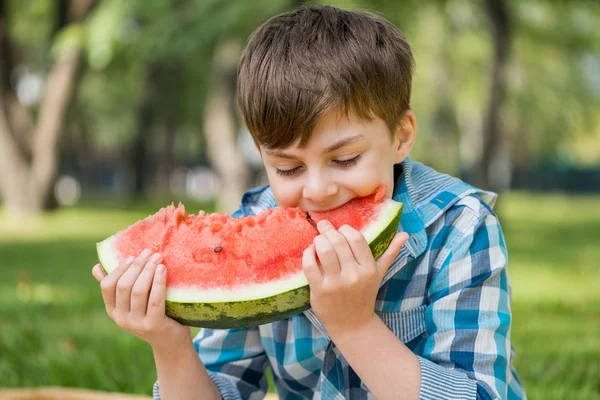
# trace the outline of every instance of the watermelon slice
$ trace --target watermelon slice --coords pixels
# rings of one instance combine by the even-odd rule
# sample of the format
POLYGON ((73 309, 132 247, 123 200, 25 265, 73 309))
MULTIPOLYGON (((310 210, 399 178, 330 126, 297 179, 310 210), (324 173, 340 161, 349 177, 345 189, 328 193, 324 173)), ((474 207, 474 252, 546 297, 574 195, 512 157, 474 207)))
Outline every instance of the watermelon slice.
POLYGON ((253 216, 235 219, 226 214, 207 214, 201 211, 196 215, 187 215, 183 205, 166 207, 97 244, 98 256, 105 272, 110 274, 126 257, 135 256, 147 248, 161 253, 167 270, 166 314, 185 325, 215 328, 238 328, 264 324, 302 312, 310 307, 308 284, 302 269, 302 254, 317 234, 316 222, 326 218, 337 228, 347 223, 363 233, 375 257, 381 256, 391 241, 398 228, 403 204, 390 199, 384 200, 382 190, 373 195, 355 199, 334 210, 309 214, 298 208, 274 208, 253 216))

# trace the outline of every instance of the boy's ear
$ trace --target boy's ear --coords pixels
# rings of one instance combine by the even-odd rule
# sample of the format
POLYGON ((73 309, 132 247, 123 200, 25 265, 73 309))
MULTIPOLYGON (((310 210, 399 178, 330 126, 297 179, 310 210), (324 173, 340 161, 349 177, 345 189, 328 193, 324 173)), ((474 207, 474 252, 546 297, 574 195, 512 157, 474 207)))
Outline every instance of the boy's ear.
POLYGON ((404 115, 397 126, 394 135, 394 152, 395 150, 394 162, 399 163, 407 158, 414 144, 416 137, 416 118, 412 110, 408 110, 404 115))

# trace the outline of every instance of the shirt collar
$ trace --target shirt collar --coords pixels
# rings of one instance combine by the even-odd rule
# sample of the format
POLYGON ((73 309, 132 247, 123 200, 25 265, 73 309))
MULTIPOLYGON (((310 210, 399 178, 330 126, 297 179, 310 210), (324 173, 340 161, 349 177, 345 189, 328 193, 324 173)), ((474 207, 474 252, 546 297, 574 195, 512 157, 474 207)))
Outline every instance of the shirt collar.
POLYGON ((411 256, 415 258, 422 254, 427 248, 427 237, 426 228, 441 216, 444 212, 461 199, 470 194, 476 194, 492 208, 497 197, 495 193, 485 191, 475 188, 459 179, 436 171, 407 157, 403 162, 394 166, 395 186, 393 196, 394 201, 403 202, 403 208, 399 231, 406 231, 409 235, 409 239, 406 245, 411 256))

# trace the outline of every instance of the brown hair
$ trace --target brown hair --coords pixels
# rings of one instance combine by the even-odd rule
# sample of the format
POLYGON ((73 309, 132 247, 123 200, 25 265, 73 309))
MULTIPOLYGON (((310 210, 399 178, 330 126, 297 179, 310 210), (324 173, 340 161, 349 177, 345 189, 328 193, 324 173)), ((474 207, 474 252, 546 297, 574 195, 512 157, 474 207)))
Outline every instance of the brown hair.
POLYGON ((362 119, 371 120, 375 114, 393 131, 406 111, 410 109, 411 84, 414 62, 410 46, 398 28, 381 16, 366 11, 347 11, 328 6, 309 5, 272 17, 252 34, 238 64, 238 100, 247 126, 256 144, 271 148, 285 148, 299 140, 299 146, 305 146, 316 123, 327 112, 339 106, 346 115, 352 107, 362 119))

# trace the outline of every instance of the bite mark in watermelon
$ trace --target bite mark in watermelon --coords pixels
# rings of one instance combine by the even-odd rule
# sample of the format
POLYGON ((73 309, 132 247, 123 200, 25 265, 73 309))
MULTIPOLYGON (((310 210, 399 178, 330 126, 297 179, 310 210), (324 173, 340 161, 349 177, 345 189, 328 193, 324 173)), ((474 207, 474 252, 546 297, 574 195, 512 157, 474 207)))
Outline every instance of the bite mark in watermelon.
POLYGON ((390 199, 384 200, 380 189, 374 195, 355 199, 331 211, 308 214, 298 208, 274 208, 253 216, 235 219, 226 214, 207 214, 201 211, 196 215, 187 215, 183 205, 166 207, 97 244, 98 256, 106 273, 112 272, 120 262, 130 256, 137 256, 146 248, 161 253, 167 270, 166 314, 186 325, 215 328, 238 328, 263 324, 299 313, 310 307, 308 283, 302 270, 302 254, 318 233, 313 224, 327 218, 337 229, 345 224, 351 225, 364 235, 375 258, 380 257, 387 248, 398 228, 403 204, 390 199))

